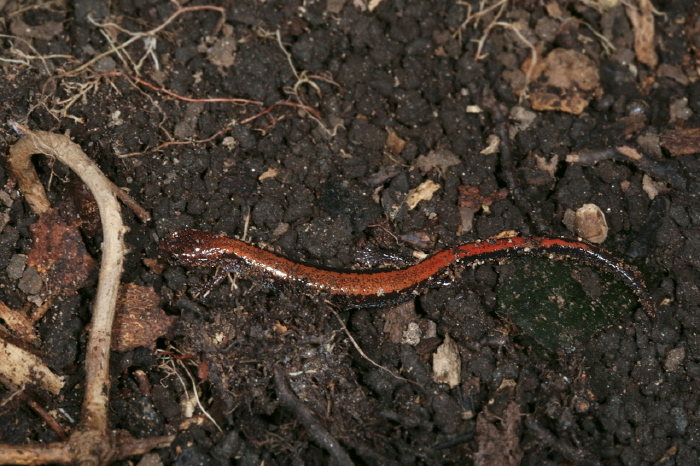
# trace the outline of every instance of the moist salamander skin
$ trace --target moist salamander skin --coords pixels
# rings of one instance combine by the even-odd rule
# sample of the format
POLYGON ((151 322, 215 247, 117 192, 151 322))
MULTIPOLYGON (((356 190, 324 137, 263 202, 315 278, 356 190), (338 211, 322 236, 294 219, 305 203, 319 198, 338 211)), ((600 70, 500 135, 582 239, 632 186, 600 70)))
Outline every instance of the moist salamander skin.
POLYGON ((236 239, 208 232, 193 230, 183 230, 172 233, 159 244, 160 253, 172 264, 184 266, 221 267, 225 271, 236 271, 251 279, 265 282, 273 285, 298 289, 306 293, 326 296, 337 303, 357 307, 378 307, 410 299, 428 287, 441 283, 441 279, 449 270, 458 266, 464 267, 476 263, 525 256, 543 256, 549 258, 572 258, 611 273, 631 288, 648 314, 653 315, 654 307, 653 302, 638 272, 605 251, 584 242, 554 237, 512 237, 466 243, 437 252, 417 264, 398 269, 341 270, 304 265, 236 239))

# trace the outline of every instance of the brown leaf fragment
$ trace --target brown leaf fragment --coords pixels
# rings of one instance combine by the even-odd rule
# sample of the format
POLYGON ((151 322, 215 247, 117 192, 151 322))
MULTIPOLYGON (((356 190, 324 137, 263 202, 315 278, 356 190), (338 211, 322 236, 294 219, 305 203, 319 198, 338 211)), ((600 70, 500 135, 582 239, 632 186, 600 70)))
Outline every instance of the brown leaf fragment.
POLYGON ((640 62, 654 69, 658 62, 658 57, 654 49, 654 38, 655 34, 654 19, 654 7, 650 0, 633 0, 629 2, 625 2, 625 10, 634 30, 634 46, 636 57, 640 62))
POLYGON ((682 129, 668 131, 660 136, 661 145, 670 152, 673 156, 694 154, 700 152, 700 128, 688 128, 682 129))
POLYGON ((410 300, 392 307, 388 309, 384 316, 384 325, 383 332, 389 335, 389 339, 392 343, 397 344, 401 343, 403 334, 409 323, 416 321, 419 318, 415 311, 415 301, 410 300))
POLYGON ((87 237, 93 237, 101 233, 101 226, 98 206, 92 194, 84 183, 78 180, 65 184, 67 197, 74 203, 78 218, 80 228, 87 237))
POLYGON ((458 206, 468 208, 475 212, 477 212, 485 206, 489 206, 496 202, 507 198, 509 190, 505 189, 498 190, 486 195, 482 195, 479 188, 477 186, 469 185, 458 186, 459 197, 458 206))
POLYGON ((496 465, 507 466, 511 465, 515 466, 520 464, 524 454, 520 444, 521 425, 520 408, 516 402, 510 401, 504 411, 498 416, 491 414, 488 407, 477 416, 476 435, 478 450, 474 456, 474 465, 479 466, 496 465))
POLYGON ((120 288, 120 292, 116 308, 116 314, 112 334, 111 348, 115 351, 127 351, 142 346, 151 349, 155 348, 157 338, 168 334, 174 323, 175 318, 167 315, 160 307, 160 299, 152 287, 146 287, 133 284, 123 284, 120 288))
POLYGON ((386 148, 395 156, 399 156, 405 147, 406 141, 396 134, 391 128, 387 128, 387 136, 385 144, 386 148))
POLYGON ((558 48, 553 50, 542 60, 537 63, 532 73, 532 80, 530 98, 533 109, 538 110, 558 110, 578 115, 587 107, 589 102, 600 90, 600 84, 598 68, 594 62, 587 56, 577 51, 569 49, 558 48))
POLYGON ((418 249, 425 250, 432 248, 435 245, 436 237, 434 233, 425 231, 411 231, 400 235, 399 236, 400 239, 413 247, 418 249))
POLYGON ((444 149, 437 149, 429 151, 428 155, 420 155, 417 159, 415 165, 421 172, 424 175, 431 171, 432 169, 436 169, 441 175, 450 167, 460 163, 460 159, 455 154, 448 150, 444 149))
POLYGON ((117 311, 112 329, 112 351, 127 351, 142 346, 151 349, 156 348, 156 339, 168 334, 174 324, 175 318, 167 315, 160 307, 160 299, 151 286, 139 286, 132 283, 126 283, 121 286, 117 303, 117 311))
POLYGON ((53 208, 47 212, 41 215, 38 221, 30 227, 33 242, 33 246, 28 255, 27 263, 28 267, 35 267, 43 279, 49 294, 64 293, 70 293, 84 287, 96 278, 97 262, 88 254, 78 227, 79 221, 76 217, 67 215, 58 208, 53 208))

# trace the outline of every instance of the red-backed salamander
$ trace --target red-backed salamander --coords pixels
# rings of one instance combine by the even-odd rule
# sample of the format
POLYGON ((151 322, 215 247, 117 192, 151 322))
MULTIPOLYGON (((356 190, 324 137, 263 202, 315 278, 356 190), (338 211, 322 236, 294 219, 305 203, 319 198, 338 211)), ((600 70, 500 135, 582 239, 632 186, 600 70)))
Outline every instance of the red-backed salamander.
MULTIPOLYGON (((648 314, 653 315, 654 305, 639 273, 614 257, 609 253, 583 242, 553 237, 514 237, 471 242, 437 252, 417 264, 398 269, 338 270, 304 265, 238 240, 209 232, 190 230, 173 232, 158 245, 164 257, 172 264, 185 266, 222 267, 223 272, 239 272, 245 277, 276 285, 291 286, 311 294, 324 295, 337 302, 355 307, 373 307, 391 304, 414 297, 429 286, 438 284, 454 267, 522 256, 534 255, 552 258, 573 258, 595 266, 616 276, 631 288, 648 314)), ((224 276, 220 275, 215 284, 224 276)))

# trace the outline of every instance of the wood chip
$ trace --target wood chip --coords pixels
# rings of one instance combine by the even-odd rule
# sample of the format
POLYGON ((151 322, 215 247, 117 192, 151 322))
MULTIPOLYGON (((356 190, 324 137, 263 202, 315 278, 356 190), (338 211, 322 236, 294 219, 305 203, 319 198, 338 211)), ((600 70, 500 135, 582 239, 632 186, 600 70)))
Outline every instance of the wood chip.
POLYGON ((446 334, 443 344, 438 347, 433 357, 433 380, 437 383, 446 383, 452 389, 461 383, 461 360, 458 345, 446 334))
POLYGON ((59 393, 63 386, 64 382, 61 377, 52 372, 43 362, 42 360, 33 354, 7 341, 0 341, 0 381, 11 389, 17 389, 24 385, 30 384, 42 388, 55 395, 59 393))
POLYGON ((167 334, 173 326, 175 318, 167 315, 160 307, 160 298, 151 287, 140 286, 133 284, 123 284, 120 289, 112 335, 111 348, 116 351, 127 351, 142 346, 154 350, 156 343, 156 339, 167 334))
POLYGON ((4 302, 0 301, 0 317, 8 328, 23 340, 37 346, 39 345, 40 341, 35 332, 33 321, 27 317, 24 313, 9 308, 4 302))
POLYGON ((654 8, 650 0, 631 0, 625 3, 625 10, 629 20, 632 24, 634 32, 634 46, 636 57, 640 62, 652 68, 656 68, 658 61, 658 57, 654 49, 655 26, 654 25, 654 8))

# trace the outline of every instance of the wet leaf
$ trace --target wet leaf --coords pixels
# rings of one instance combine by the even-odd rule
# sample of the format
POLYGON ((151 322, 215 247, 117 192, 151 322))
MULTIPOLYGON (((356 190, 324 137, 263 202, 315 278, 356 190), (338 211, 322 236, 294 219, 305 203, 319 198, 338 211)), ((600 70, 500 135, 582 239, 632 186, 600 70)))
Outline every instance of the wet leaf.
POLYGON ((532 338, 549 351, 555 351, 560 348, 569 349, 586 342, 597 332, 615 323, 636 305, 637 300, 627 286, 617 281, 613 276, 606 273, 599 273, 598 283, 589 276, 582 281, 588 287, 588 294, 581 284, 572 277, 583 274, 581 265, 562 261, 545 261, 533 258, 525 258, 512 261, 509 266, 517 268, 517 273, 505 275, 499 287, 498 315, 510 320, 520 329, 523 334, 532 338))

